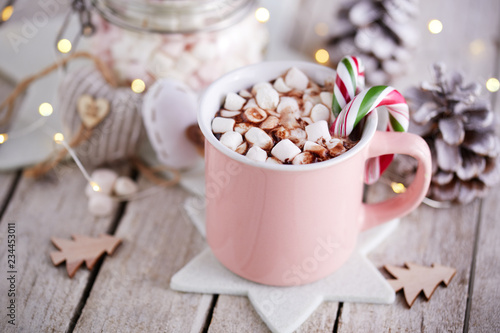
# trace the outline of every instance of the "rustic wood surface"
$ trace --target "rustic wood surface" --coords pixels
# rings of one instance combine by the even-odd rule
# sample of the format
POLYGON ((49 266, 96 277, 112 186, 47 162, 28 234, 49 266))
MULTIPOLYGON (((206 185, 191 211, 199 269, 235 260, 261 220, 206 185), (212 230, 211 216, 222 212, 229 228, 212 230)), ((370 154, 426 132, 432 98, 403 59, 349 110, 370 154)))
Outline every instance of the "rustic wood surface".
MULTIPOLYGON (((85 180, 74 164, 59 166, 50 177, 35 181, 21 176, 19 171, 0 174, 0 266, 4 271, 0 279, 0 332, 269 332, 245 296, 205 295, 176 292, 169 288, 170 278, 207 245, 182 210, 183 202, 190 194, 178 187, 159 190, 155 195, 115 206, 114 214, 107 218, 93 218, 87 210, 87 199, 84 194, 85 180), (111 257, 104 257, 91 272, 82 267, 71 280, 63 266, 53 267, 48 254, 56 249, 50 242, 51 237, 69 238, 74 232, 96 237, 99 233, 109 233, 121 238, 123 242, 111 257), (16 327, 7 323, 7 249, 6 236, 8 223, 16 223, 16 327)), ((388 277, 382 266, 386 264, 401 266, 407 261, 425 265, 436 263, 457 268, 457 273, 448 287, 440 286, 428 303, 421 295, 410 310, 399 293, 394 304, 382 305, 327 302, 322 304, 297 332, 500 332, 500 206, 500 188, 496 188, 484 199, 465 206, 437 209, 423 205, 402 220, 397 230, 369 255, 369 259, 388 277)), ((428 68, 433 61, 444 61, 450 69, 457 68, 465 72, 468 79, 484 83, 488 77, 500 75, 500 2, 483 0, 435 1, 421 0, 418 24, 423 27, 430 19, 437 18, 444 23, 444 31, 437 36, 421 30, 421 44, 415 52, 414 70, 393 84, 398 87, 407 87, 429 78, 428 68), (481 40, 484 49, 474 56, 469 49, 471 42, 481 40)), ((375 200, 384 195, 386 189, 378 187, 370 191, 369 200, 375 200)), ((500 102, 497 93, 491 95, 497 114, 500 118, 500 102)), ((0 83, 0 97, 5 96, 12 86, 0 83)), ((151 186, 147 181, 140 179, 141 187, 151 186)), ((317 12, 323 8, 312 1, 317 12)))

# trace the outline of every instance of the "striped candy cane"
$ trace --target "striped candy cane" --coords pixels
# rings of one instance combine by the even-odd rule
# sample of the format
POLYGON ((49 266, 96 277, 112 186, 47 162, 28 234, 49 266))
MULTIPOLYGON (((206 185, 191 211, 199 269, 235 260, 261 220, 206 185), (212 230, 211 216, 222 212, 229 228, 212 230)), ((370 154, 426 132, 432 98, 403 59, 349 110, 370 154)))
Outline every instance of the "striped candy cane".
POLYGON ((364 65, 362 63, 360 59, 352 56, 346 56, 338 63, 332 103, 332 111, 335 117, 341 112, 343 107, 353 99, 355 95, 364 89, 365 81, 364 65))
MULTIPOLYGON (((351 100, 342 110, 335 120, 330 129, 331 133, 336 136, 345 137, 349 136, 354 128, 360 121, 363 118, 378 107, 385 106, 389 113, 389 119, 386 130, 391 131, 406 132, 409 125, 409 109, 403 96, 396 90, 392 87, 384 86, 376 86, 365 90, 351 100)), ((380 175, 389 165, 394 155, 386 155, 370 159, 367 164, 367 171, 365 175, 365 183, 371 184, 378 180, 380 175)))

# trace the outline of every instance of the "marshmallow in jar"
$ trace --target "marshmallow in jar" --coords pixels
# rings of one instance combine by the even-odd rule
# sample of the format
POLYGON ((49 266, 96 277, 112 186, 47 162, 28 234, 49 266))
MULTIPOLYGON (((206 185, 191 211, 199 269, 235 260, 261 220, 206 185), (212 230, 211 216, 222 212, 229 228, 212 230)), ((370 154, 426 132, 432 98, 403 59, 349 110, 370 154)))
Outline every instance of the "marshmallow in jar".
POLYGON ((100 15, 94 19, 98 29, 91 41, 91 50, 110 66, 116 73, 121 84, 126 85, 136 79, 142 79, 148 86, 155 80, 161 78, 169 78, 181 80, 195 90, 200 90, 223 74, 238 67, 261 61, 268 41, 268 32, 265 25, 257 21, 254 14, 256 0, 132 0, 128 1, 116 0, 94 0, 94 4, 100 15))

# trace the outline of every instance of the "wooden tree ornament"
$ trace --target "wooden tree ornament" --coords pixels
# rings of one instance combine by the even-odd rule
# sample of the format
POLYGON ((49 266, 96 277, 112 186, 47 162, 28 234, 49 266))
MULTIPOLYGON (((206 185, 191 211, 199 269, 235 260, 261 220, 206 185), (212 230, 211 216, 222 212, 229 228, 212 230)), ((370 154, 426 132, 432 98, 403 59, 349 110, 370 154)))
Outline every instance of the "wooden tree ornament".
POLYGON ((409 307, 411 308, 419 294, 423 291, 428 301, 441 282, 442 282, 447 286, 456 273, 456 269, 449 267, 434 264, 430 267, 421 266, 413 263, 405 263, 406 268, 397 267, 389 265, 385 265, 384 267, 395 279, 389 279, 388 281, 395 291, 397 292, 403 289, 406 301, 409 307))
POLYGON ((52 238, 52 243, 61 251, 53 252, 50 254, 53 264, 57 266, 66 260, 67 273, 71 279, 84 261, 89 269, 92 269, 103 254, 106 253, 111 255, 120 243, 121 239, 108 235, 101 234, 98 238, 93 238, 81 235, 72 235, 73 241, 59 238, 52 238))

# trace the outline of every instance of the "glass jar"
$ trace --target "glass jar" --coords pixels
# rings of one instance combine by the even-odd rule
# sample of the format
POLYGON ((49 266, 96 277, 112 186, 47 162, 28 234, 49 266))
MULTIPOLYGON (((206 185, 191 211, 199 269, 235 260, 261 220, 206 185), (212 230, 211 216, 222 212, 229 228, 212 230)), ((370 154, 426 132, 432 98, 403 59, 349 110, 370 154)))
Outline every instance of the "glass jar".
POLYGON ((148 85, 158 78, 173 78, 181 80, 195 90, 199 91, 226 72, 245 65, 261 61, 268 41, 268 32, 265 25, 257 21, 254 15, 256 0, 93 0, 94 6, 100 14, 94 19, 97 29, 96 34, 90 40, 90 49, 112 68, 117 75, 120 84, 127 85, 135 79, 141 79, 148 85))

